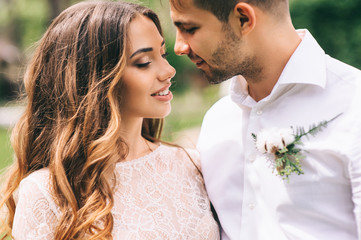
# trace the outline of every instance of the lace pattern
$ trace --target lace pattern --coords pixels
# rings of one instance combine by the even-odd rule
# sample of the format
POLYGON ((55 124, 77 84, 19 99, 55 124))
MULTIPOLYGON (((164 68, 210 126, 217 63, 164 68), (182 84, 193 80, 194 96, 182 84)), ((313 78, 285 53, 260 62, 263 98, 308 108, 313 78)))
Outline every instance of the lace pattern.
POLYGON ((59 215, 59 211, 53 200, 51 199, 51 195, 49 191, 49 173, 45 168, 32 174, 21 182, 17 198, 17 206, 14 219, 13 228, 13 235, 15 239, 49 240, 54 239, 53 235, 56 225, 57 219, 57 215, 59 215))
MULTIPOLYGON (((164 145, 160 145, 155 151, 141 158, 131 161, 118 163, 115 170, 116 184, 114 195, 115 202, 112 212, 114 218, 113 239, 131 240, 140 239, 144 240, 189 239, 199 240, 206 239, 219 239, 218 225, 213 218, 203 180, 198 171, 185 152, 181 149, 164 145)), ((30 175, 22 181, 19 190, 19 195, 13 228, 14 239, 52 239, 60 212, 51 197, 49 190, 49 173, 47 169, 42 169, 30 175)), ((199 154, 193 150, 188 150, 193 160, 199 167, 199 154)))

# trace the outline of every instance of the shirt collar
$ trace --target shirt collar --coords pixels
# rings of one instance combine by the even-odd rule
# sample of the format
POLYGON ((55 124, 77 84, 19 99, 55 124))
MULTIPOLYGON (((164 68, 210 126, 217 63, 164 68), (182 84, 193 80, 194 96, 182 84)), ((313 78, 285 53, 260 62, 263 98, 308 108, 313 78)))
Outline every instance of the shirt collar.
POLYGON ((298 34, 303 38, 301 42, 295 51, 286 65, 278 81, 279 84, 290 84, 294 83, 305 84, 310 84, 317 85, 324 88, 326 83, 326 71, 325 52, 319 45, 308 30, 304 29, 305 30, 297 30, 298 34))
POLYGON ((248 84, 244 77, 240 75, 239 75, 230 79, 231 82, 230 87, 230 95, 232 100, 236 103, 250 107, 253 107, 256 103, 256 102, 248 93, 248 84))
MULTIPOLYGON (((271 96, 280 85, 293 84, 312 84, 324 88, 326 83, 326 70, 325 53, 307 29, 297 31, 302 40, 298 47, 292 55, 285 67, 280 77, 271 94, 271 96)), ((251 98, 248 94, 248 86, 246 81, 242 76, 238 76, 231 79, 230 94, 233 101, 239 104, 246 105, 252 107, 256 102, 249 99, 251 98)))

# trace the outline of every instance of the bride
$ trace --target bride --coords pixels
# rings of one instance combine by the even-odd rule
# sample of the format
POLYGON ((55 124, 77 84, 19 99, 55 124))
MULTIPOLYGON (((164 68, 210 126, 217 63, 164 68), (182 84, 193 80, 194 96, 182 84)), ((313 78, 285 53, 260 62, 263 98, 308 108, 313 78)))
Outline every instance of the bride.
POLYGON ((210 205, 199 168, 199 155, 193 150, 186 150, 160 141, 163 119, 170 113, 172 94, 169 90, 175 71, 166 60, 165 44, 159 21, 155 13, 144 7, 135 4, 119 2, 83 2, 68 8, 55 19, 40 41, 24 77, 27 99, 26 111, 13 130, 12 139, 16 160, 9 172, 0 204, 0 209, 7 209, 6 218, 2 224, 4 232, 15 239, 62 239, 215 239, 219 239, 218 226, 211 213, 210 205))

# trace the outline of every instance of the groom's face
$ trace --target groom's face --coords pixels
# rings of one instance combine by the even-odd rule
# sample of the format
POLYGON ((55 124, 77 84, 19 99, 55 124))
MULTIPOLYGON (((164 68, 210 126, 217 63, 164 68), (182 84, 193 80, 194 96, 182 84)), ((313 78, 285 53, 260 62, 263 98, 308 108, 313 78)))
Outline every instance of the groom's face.
POLYGON ((234 30, 230 24, 221 21, 209 11, 195 7, 191 0, 185 0, 185 5, 180 9, 171 5, 171 15, 173 22, 176 27, 176 41, 174 50, 177 55, 187 55, 190 59, 204 74, 209 82, 217 84, 233 76, 240 74, 240 68, 244 68, 244 62, 245 56, 240 56, 240 52, 245 52, 241 49, 242 43, 241 36, 236 34, 234 30))

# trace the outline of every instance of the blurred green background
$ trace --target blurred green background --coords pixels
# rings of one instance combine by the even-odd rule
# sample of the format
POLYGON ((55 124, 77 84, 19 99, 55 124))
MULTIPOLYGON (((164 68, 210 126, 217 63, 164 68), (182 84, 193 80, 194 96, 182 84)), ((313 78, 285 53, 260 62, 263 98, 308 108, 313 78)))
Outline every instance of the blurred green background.
MULTIPOLYGON (((68 6, 79 1, 65 0, 0 0, 0 110, 15 106, 25 66, 31 54, 33 44, 38 41, 52 19, 68 6)), ((175 30, 170 21, 168 1, 164 0, 138 0, 137 2, 152 8, 159 14, 164 29, 169 55, 168 60, 176 68, 177 72, 172 89, 175 95, 172 105, 172 113, 167 117, 164 135, 165 140, 181 142, 185 139, 188 143, 183 144, 188 146, 195 143, 203 116, 208 108, 225 93, 222 86, 209 86, 199 75, 186 56, 180 57, 174 55, 173 48, 175 37, 175 30)), ((291 0, 290 5, 293 22, 296 28, 308 28, 328 54, 356 67, 361 68, 361 0, 330 1, 326 0, 291 0)), ((9 115, 0 115, 0 170, 10 163, 12 158, 12 152, 9 139, 11 127, 5 124, 1 124, 9 115)))

